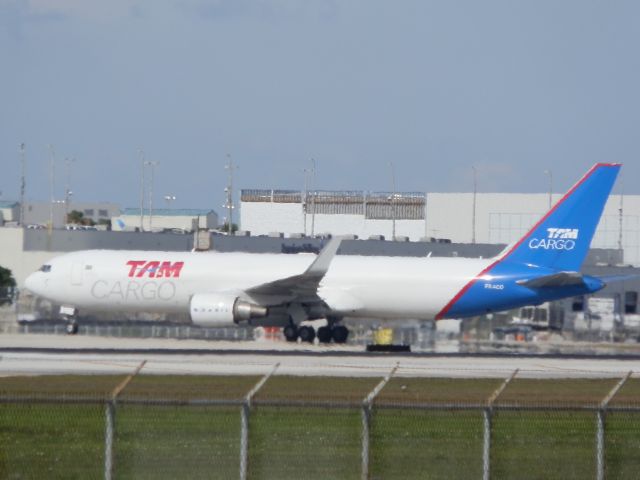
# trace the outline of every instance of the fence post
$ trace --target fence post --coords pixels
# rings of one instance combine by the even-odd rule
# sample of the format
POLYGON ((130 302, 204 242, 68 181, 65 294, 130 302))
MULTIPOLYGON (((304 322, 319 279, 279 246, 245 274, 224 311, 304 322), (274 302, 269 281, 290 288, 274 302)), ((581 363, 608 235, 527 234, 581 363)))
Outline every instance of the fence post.
POLYGON ((370 432, 371 410, 371 406, 365 402, 363 402, 361 414, 362 420, 362 446, 361 461, 362 465, 361 469, 362 473, 362 479, 367 480, 369 476, 369 471, 370 432))
POLYGON ((605 476, 605 423, 606 409, 609 403, 625 383, 631 376, 633 372, 629 371, 625 377, 623 378, 616 384, 602 401, 596 415, 596 476, 597 480, 604 480, 605 476))
POLYGON ((515 378, 520 369, 516 369, 492 394, 487 401, 487 406, 483 411, 483 480, 489 480, 491 471, 490 467, 491 453, 491 444, 492 422, 493 406, 495 402, 505 389, 510 382, 515 378))
POLYGON ((270 372, 263 377, 246 395, 241 410, 241 427, 240 450, 240 480, 246 480, 248 472, 248 460, 249 438, 249 417, 252 399, 258 392, 266 382, 275 372, 281 363, 277 363, 270 372))
POLYGON ((139 373, 146 363, 146 359, 137 366, 133 373, 127 376, 113 391, 110 399, 106 402, 105 419, 105 448, 104 471, 104 476, 105 480, 111 480, 113 475, 114 468, 113 455, 113 445, 115 437, 115 428, 116 404, 117 398, 122 392, 133 378, 139 373))
POLYGON ((399 367, 399 361, 395 367, 391 370, 387 376, 383 378, 373 390, 364 398, 362 405, 362 429, 361 476, 363 480, 368 480, 369 476, 369 467, 370 437, 371 405, 376 397, 395 373, 399 367))
POLYGON ((105 480, 112 480, 113 464, 113 444, 115 420, 115 402, 111 400, 106 403, 105 420, 106 421, 105 428, 105 453, 104 476, 105 480))
POLYGON ((248 436, 249 424, 248 426, 249 419, 250 405, 246 399, 241 406, 241 428, 240 451, 240 480, 247 480, 248 460, 248 436))
POLYGON ((490 476, 490 462, 491 440, 491 434, 492 428, 491 424, 492 416, 492 411, 490 407, 488 407, 483 410, 483 480, 489 480, 490 476))
POLYGON ((600 408, 597 412, 596 421, 597 425, 596 434, 596 470, 597 468, 596 476, 597 480, 604 480, 605 467, 604 463, 604 448, 605 450, 604 441, 604 409, 600 408))

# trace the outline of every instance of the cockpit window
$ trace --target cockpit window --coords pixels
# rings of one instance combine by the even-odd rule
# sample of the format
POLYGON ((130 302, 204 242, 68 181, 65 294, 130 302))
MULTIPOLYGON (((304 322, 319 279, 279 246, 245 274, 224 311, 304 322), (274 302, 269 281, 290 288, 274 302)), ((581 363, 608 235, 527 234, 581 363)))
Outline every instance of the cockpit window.
POLYGON ((51 265, 47 264, 41 266, 40 271, 45 272, 50 272, 51 270, 51 265))

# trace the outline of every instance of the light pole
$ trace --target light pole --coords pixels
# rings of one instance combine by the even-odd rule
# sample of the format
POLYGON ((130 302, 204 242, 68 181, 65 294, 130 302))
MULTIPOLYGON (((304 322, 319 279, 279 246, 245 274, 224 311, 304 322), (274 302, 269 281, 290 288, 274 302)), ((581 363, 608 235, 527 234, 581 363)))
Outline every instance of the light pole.
POLYGON ((315 216, 316 210, 315 206, 316 188, 316 162, 314 158, 311 159, 312 166, 311 170, 312 186, 312 197, 311 201, 312 209, 311 235, 313 238, 315 234, 315 216))
POLYGON ((472 166, 473 174, 473 193, 472 216, 472 244, 476 244, 476 211, 477 189, 477 170, 475 166, 472 166))
POLYGON ((21 174, 20 197, 20 214, 19 223, 22 228, 24 225, 24 211, 25 191, 26 187, 25 172, 25 165, 26 161, 25 152, 25 143, 21 143, 20 147, 21 161, 21 174))
POLYGON ((549 178, 549 184, 548 203, 548 207, 550 211, 552 204, 552 194, 553 186, 552 171, 550 170, 544 170, 544 172, 549 178))
POLYGON ((228 184, 224 191, 225 191, 226 195, 226 204, 223 206, 227 208, 228 213, 227 217, 228 233, 230 235, 234 235, 233 230, 233 211, 234 207, 233 202, 233 172, 237 167, 233 166, 233 161, 230 154, 227 154, 228 163, 224 166, 228 171, 228 184))
POLYGON ((303 229, 304 235, 306 238, 307 230, 307 213, 308 207, 307 203, 308 193, 308 185, 309 175, 312 170, 306 169, 303 169, 304 175, 304 195, 302 200, 303 212, 303 229))
POLYGON ((54 186, 55 172, 55 154, 53 146, 49 143, 48 147, 50 154, 50 200, 49 223, 49 233, 53 228, 54 202, 54 192, 55 184, 54 186))
POLYGON ((395 171, 393 162, 389 163, 391 174, 391 179, 392 193, 391 197, 392 221, 392 241, 394 241, 396 237, 396 190, 395 171))
POLYGON ((153 213, 153 199, 154 177, 154 168, 160 163, 157 161, 147 161, 143 164, 150 167, 151 173, 150 178, 149 201, 149 231, 153 230, 152 229, 153 213))
POLYGON ((144 151, 140 149, 139 151, 141 166, 141 173, 140 196, 140 232, 144 231, 143 223, 144 213, 144 190, 145 184, 144 180, 145 168, 145 156, 144 151))
POLYGON ((618 249, 621 253, 623 250, 623 216, 624 198, 622 186, 622 181, 619 182, 620 188, 620 199, 618 213, 619 213, 618 220, 618 225, 619 229, 618 234, 618 249))
POLYGON ((65 193, 65 201, 64 199, 65 207, 65 213, 64 222, 67 223, 68 221, 69 207, 70 203, 70 199, 73 193, 70 188, 71 168, 71 164, 77 160, 75 158, 69 159, 65 157, 66 178, 65 193))

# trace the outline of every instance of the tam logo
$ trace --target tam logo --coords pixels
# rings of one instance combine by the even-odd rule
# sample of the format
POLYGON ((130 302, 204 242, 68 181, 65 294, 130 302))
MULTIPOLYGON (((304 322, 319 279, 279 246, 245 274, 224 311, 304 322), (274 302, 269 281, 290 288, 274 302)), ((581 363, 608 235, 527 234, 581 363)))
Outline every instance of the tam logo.
POLYGON ((528 244, 530 249, 559 250, 573 250, 576 244, 575 240, 578 240, 579 229, 559 228, 547 228, 547 239, 532 238, 528 244))
POLYGON ((130 267, 128 277, 133 277, 140 278, 146 276, 150 278, 170 278, 168 277, 178 278, 185 263, 181 261, 176 262, 162 261, 131 260, 125 264, 130 267))
POLYGON ((556 228, 547 228, 548 238, 553 239, 577 239, 579 231, 578 229, 556 228))

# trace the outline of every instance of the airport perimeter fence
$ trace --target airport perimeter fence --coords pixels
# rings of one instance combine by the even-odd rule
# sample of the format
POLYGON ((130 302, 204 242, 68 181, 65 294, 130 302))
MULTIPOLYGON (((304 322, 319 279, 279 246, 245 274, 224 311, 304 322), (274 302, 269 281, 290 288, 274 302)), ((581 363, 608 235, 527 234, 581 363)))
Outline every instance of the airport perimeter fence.
MULTIPOLYGON (((607 394, 596 403, 540 405, 498 402, 518 372, 506 379, 493 382, 491 394, 481 402, 410 402, 397 400, 409 390, 417 388, 418 381, 394 376, 395 369, 382 379, 358 378, 333 379, 331 385, 316 388, 308 378, 286 379, 274 374, 278 366, 263 377, 214 377, 210 383, 200 378, 196 395, 187 392, 194 384, 178 376, 162 386, 153 375, 137 375, 143 364, 134 373, 120 382, 108 395, 73 395, 74 380, 69 377, 43 395, 25 395, 19 388, 9 395, 7 386, 0 397, 0 478, 237 478, 243 479, 410 478, 637 478, 640 465, 640 406, 610 403, 632 375, 607 383, 607 394), (303 384, 293 391, 285 387, 287 380, 303 384), (349 388, 349 396, 334 395, 343 388, 349 388), (366 391, 365 397, 355 398, 355 391, 366 391), (208 390, 214 387, 221 393, 214 397, 208 390)), ((469 381, 456 394, 468 399, 477 393, 480 384, 469 381)), ((116 378, 104 376, 94 380, 110 385, 116 378)), ((451 379, 442 379, 434 384, 443 389, 451 379)), ((637 384, 626 395, 636 396, 637 384)))

